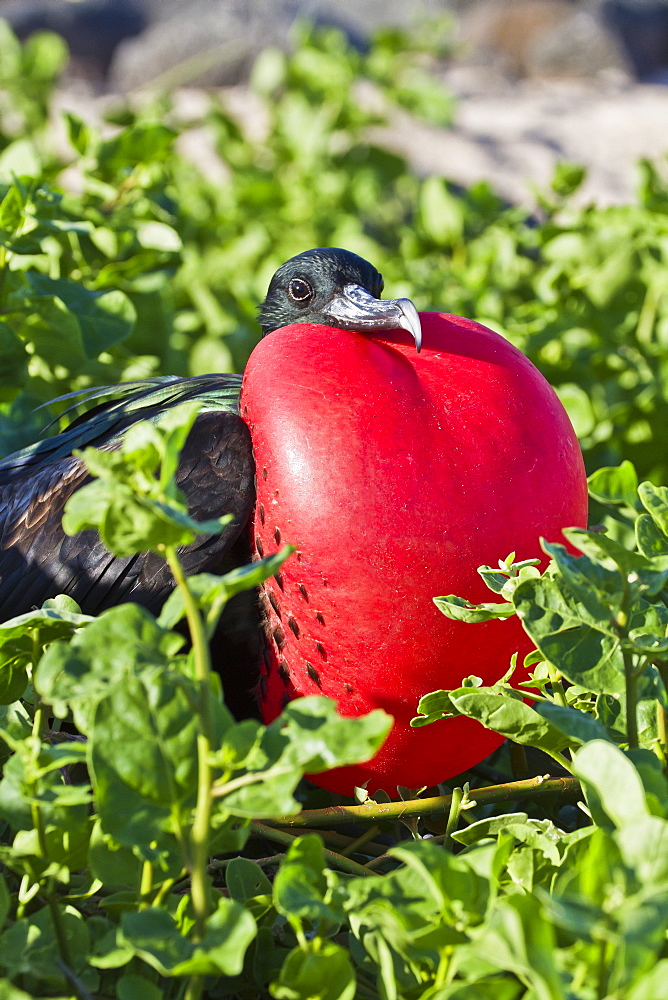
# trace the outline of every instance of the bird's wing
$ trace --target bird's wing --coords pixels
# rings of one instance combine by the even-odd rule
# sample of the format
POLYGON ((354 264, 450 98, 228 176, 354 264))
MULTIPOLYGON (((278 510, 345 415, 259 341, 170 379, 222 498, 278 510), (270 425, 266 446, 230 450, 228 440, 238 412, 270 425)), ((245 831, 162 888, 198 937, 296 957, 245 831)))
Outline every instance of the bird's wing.
POLYGON ((65 502, 88 478, 86 469, 71 451, 89 445, 113 447, 127 427, 139 419, 154 419, 167 408, 187 399, 201 399, 204 411, 197 418, 182 453, 177 480, 186 497, 190 512, 198 521, 231 513, 234 517, 219 536, 202 536, 181 552, 187 573, 224 570, 240 561, 238 539, 243 534, 254 504, 254 465, 249 431, 236 412, 240 376, 206 376, 193 379, 150 381, 121 389, 122 397, 97 399, 94 408, 75 420, 64 432, 7 458, 0 465, 0 621, 26 611, 58 593, 68 593, 90 614, 129 599, 157 611, 174 584, 162 559, 151 552, 128 558, 115 558, 102 546, 96 531, 84 531, 71 538, 62 532, 61 520, 65 502))
POLYGON ((13 478, 21 476, 27 468, 39 467, 70 456, 73 450, 89 446, 101 447, 119 437, 128 426, 140 420, 155 420, 168 408, 190 400, 199 400, 202 410, 226 411, 237 414, 242 376, 234 374, 210 374, 183 378, 174 376, 157 377, 71 393, 52 402, 68 400, 73 403, 64 416, 85 404, 87 408, 60 433, 43 439, 4 458, 0 463, 0 490, 13 478))

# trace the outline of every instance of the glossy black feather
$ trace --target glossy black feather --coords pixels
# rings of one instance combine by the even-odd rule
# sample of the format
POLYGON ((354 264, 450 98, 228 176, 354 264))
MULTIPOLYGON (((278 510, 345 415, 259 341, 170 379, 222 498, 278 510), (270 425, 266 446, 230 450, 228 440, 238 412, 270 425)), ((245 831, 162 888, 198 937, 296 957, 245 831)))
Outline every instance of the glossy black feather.
POLYGON ((237 413, 240 376, 208 375, 193 379, 154 380, 138 385, 114 387, 94 408, 73 422, 65 431, 10 456, 0 466, 0 615, 7 618, 29 610, 58 593, 69 594, 90 614, 131 599, 157 612, 172 587, 171 578, 163 560, 151 553, 120 559, 109 554, 94 531, 84 531, 71 538, 63 533, 60 523, 67 499, 89 479, 81 462, 72 455, 72 450, 89 446, 114 448, 129 425, 141 419, 156 419, 164 410, 194 397, 201 400, 204 411, 198 417, 183 450, 177 479, 193 516, 200 521, 230 512, 234 519, 219 536, 200 538, 181 553, 188 574, 213 569, 244 529, 254 506, 254 466, 249 431, 237 413))

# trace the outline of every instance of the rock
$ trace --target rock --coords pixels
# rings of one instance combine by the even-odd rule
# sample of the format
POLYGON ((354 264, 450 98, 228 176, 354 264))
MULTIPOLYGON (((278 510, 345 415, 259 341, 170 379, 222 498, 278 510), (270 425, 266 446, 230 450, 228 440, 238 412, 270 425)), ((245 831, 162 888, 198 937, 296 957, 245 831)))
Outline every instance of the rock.
POLYGON ((164 87, 229 85, 245 79, 256 56, 267 45, 285 45, 290 21, 284 14, 280 5, 274 10, 259 4, 252 10, 248 4, 225 3, 206 0, 190 0, 186 9, 157 20, 136 38, 127 40, 118 48, 109 75, 109 86, 124 93, 153 85, 164 87))
POLYGON ((594 3, 577 4, 570 0, 501 0, 491 3, 486 0, 478 0, 463 11, 461 19, 461 35, 463 43, 469 50, 469 58, 478 64, 491 63, 512 77, 591 76, 608 69, 625 70, 626 63, 618 42, 602 19, 598 5, 594 3))
POLYGON ((584 7, 573 10, 550 30, 537 36, 527 52, 527 71, 529 76, 562 77, 588 77, 612 70, 629 74, 630 68, 618 40, 604 23, 598 9, 584 7))

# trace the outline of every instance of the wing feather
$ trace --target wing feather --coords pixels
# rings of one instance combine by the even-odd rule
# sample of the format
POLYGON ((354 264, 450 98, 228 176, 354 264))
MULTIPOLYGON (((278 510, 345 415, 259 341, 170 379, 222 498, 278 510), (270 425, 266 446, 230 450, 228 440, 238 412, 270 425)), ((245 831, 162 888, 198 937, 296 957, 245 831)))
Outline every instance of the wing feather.
POLYGON ((90 614, 130 599, 158 611, 173 585, 169 571, 159 555, 151 553, 120 559, 106 552, 95 531, 84 531, 71 538, 62 532, 61 521, 66 500, 88 480, 87 471, 71 450, 89 445, 113 447, 128 426, 139 419, 155 419, 164 408, 194 397, 202 400, 205 409, 196 420, 182 453, 177 480, 186 497, 190 512, 198 521, 231 513, 234 520, 217 536, 203 536, 181 552, 187 573, 224 570, 245 561, 247 546, 235 544, 244 534, 254 503, 254 465, 249 430, 237 414, 239 376, 205 376, 194 379, 148 380, 119 398, 98 400, 93 410, 76 419, 63 433, 15 454, 0 464, 0 618, 5 619, 26 611, 58 593, 68 593, 90 614))

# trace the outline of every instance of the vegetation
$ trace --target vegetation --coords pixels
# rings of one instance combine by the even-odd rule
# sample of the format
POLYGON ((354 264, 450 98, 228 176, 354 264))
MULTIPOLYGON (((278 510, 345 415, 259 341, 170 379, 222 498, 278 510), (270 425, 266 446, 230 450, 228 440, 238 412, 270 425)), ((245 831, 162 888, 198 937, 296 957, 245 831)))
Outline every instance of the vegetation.
POLYGON ((279 1000, 382 998, 389 1000, 659 1000, 668 996, 668 725, 668 489, 642 480, 666 481, 668 301, 662 282, 668 251, 668 186, 657 166, 643 164, 638 205, 612 209, 576 208, 570 199, 583 173, 563 165, 530 219, 481 185, 462 193, 439 178, 418 179, 402 160, 370 142, 367 129, 382 116, 359 99, 359 81, 371 81, 387 107, 399 103, 442 124, 452 104, 422 66, 424 54, 393 35, 382 36, 366 56, 349 50, 339 34, 305 35, 293 58, 265 52, 253 76, 267 113, 266 138, 252 141, 213 95, 203 118, 227 171, 226 181, 211 182, 178 149, 178 112, 170 99, 117 111, 112 132, 69 118, 70 163, 57 150, 48 99, 65 53, 49 35, 22 49, 5 30, 0 68, 6 100, 0 111, 0 444, 6 453, 38 434, 41 402, 78 388, 161 371, 190 372, 241 367, 256 337, 254 310, 277 263, 307 246, 342 244, 379 264, 393 293, 486 321, 516 342, 558 388, 576 424, 590 468, 592 495, 608 532, 576 530, 544 544, 551 563, 542 574, 518 552, 480 571, 499 601, 473 607, 461 594, 436 598, 444 613, 472 622, 517 614, 535 645, 524 703, 505 678, 490 688, 469 677, 454 691, 425 693, 414 723, 446 726, 449 714, 471 715, 514 741, 498 759, 426 797, 406 788, 397 804, 380 795, 343 808, 299 781, 302 775, 368 756, 387 732, 387 717, 340 720, 324 698, 296 701, 273 726, 232 722, 210 669, 206 640, 228 596, 277 571, 270 559, 222 578, 183 578, 176 550, 187 538, 218 526, 191 522, 173 479, 176 456, 196 411, 180 407, 159 425, 139 425, 117 454, 85 453, 95 481, 68 506, 67 530, 96 525, 112 551, 158 550, 170 564, 178 586, 158 619, 129 604, 90 619, 65 597, 0 627, 0 998, 172 998, 273 996, 279 1000), (172 629, 186 616, 194 640, 191 652, 172 629), (520 748, 546 753, 533 778, 520 748))

